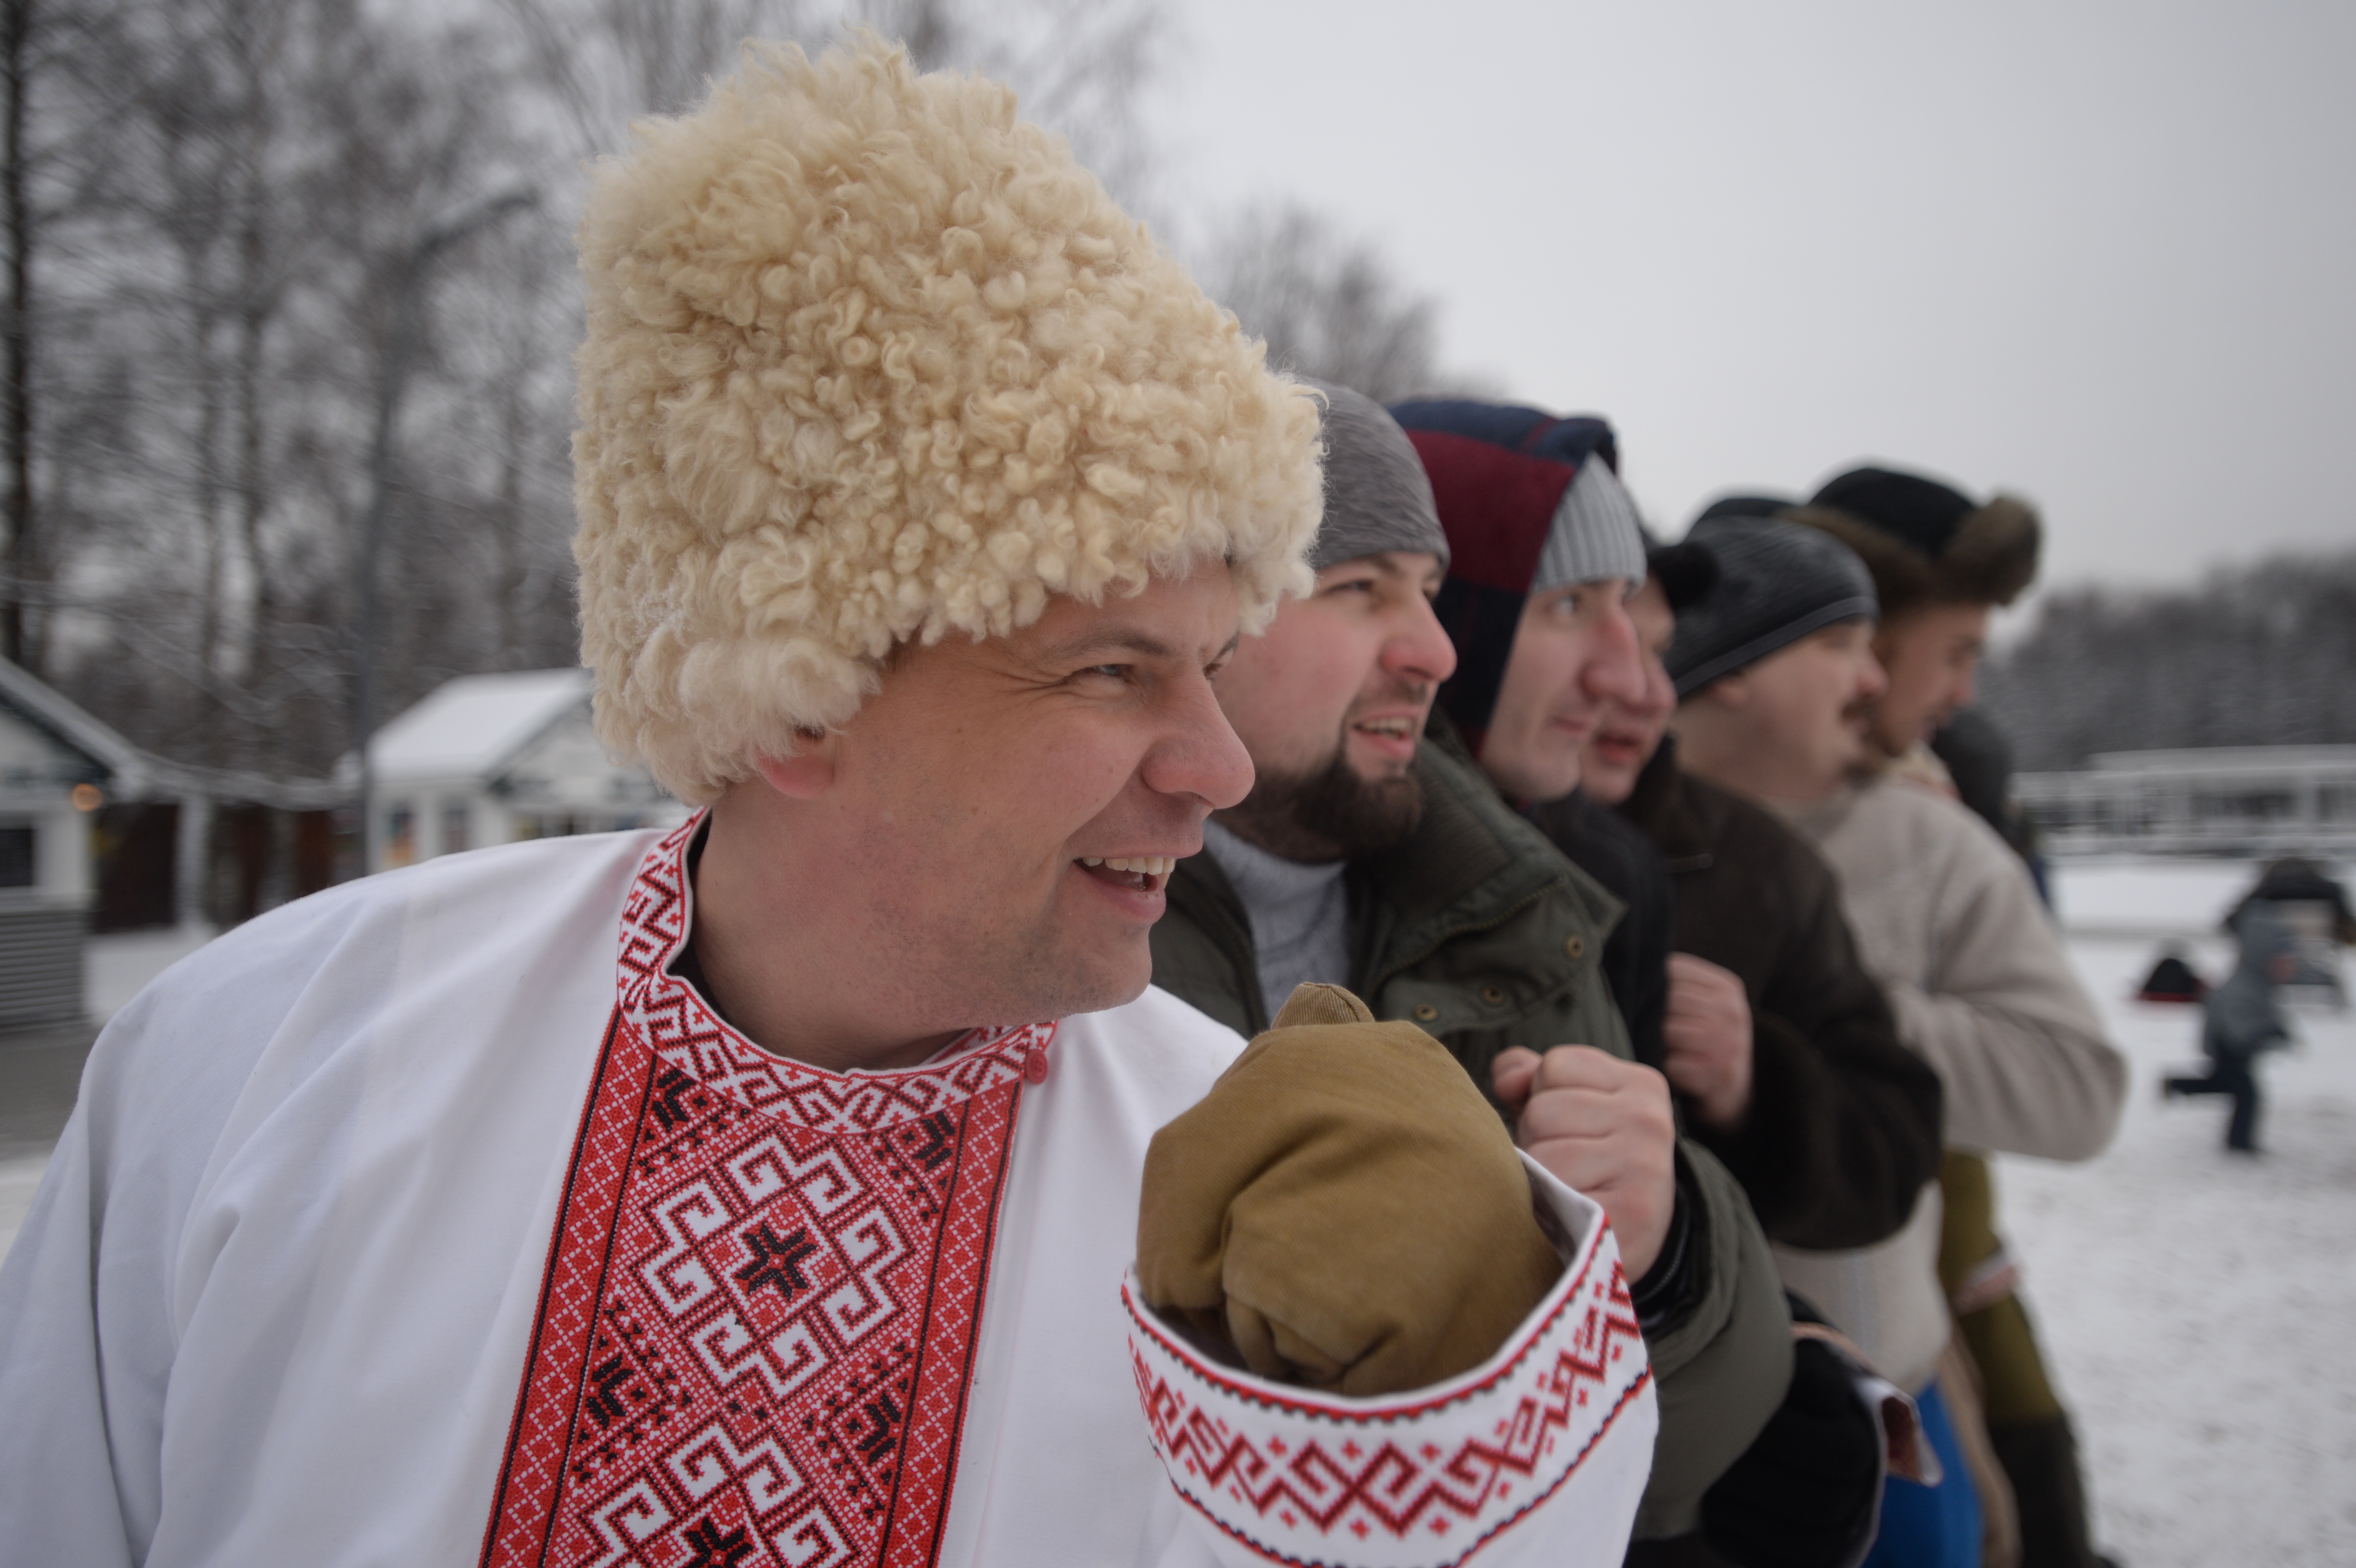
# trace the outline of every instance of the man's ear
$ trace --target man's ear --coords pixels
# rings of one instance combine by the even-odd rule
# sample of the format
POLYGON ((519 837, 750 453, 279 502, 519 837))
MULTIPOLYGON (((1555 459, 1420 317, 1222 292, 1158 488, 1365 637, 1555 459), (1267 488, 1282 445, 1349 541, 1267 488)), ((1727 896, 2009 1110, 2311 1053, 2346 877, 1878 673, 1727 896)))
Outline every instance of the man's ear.
POLYGON ((756 773, 770 787, 787 798, 807 800, 819 796, 831 784, 837 765, 836 737, 831 731, 797 731, 798 749, 792 755, 784 757, 757 756, 753 760, 756 773))

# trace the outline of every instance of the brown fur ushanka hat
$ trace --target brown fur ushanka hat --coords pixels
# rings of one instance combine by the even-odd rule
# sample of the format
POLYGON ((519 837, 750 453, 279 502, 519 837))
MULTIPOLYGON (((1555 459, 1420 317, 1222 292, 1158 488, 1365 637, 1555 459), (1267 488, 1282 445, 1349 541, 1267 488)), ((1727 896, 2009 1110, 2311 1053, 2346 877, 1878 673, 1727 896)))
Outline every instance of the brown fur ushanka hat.
POLYGON ((1863 559, 1874 579, 1884 624, 1927 604, 2009 604, 2036 578, 2041 545, 2041 521, 2033 507, 2016 497, 2000 495, 1982 507, 1943 483, 1915 475, 1869 466, 1846 472, 1825 485, 1806 505, 1782 515, 1822 529, 1847 544, 1863 559))
POLYGON ((1019 118, 1012 91, 979 77, 916 73, 904 51, 863 35, 813 61, 794 47, 748 46, 740 69, 691 115, 640 123, 632 154, 597 165, 579 237, 588 306, 574 450, 584 661, 594 669, 598 734, 689 803, 707 803, 805 733, 849 722, 901 642, 1004 635, 1036 620, 1053 594, 1096 603, 1208 561, 1226 563, 1248 633, 1312 581, 1303 560, 1322 513, 1317 396, 1265 368, 1263 352, 1076 160, 1063 140, 1019 118))

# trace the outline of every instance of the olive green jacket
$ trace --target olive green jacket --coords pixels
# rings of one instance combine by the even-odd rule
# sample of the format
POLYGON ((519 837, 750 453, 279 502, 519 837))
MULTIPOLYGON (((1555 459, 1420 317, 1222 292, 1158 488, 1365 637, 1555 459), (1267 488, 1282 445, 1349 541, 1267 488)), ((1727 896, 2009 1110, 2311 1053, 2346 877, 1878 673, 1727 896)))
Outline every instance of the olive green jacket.
MULTIPOLYGON (((1415 763, 1427 801, 1420 826, 1403 846, 1355 862, 1345 874, 1353 921, 1352 988, 1385 1020, 1411 1020, 1442 1040, 1486 1094, 1491 1060, 1506 1048, 1589 1044, 1629 1059, 1628 1033, 1599 966, 1604 941, 1621 914, 1621 904, 1506 805, 1477 771, 1426 744, 1415 763)), ((1654 1471, 1635 1528, 1641 1538, 1679 1534, 1695 1527, 1701 1493, 1746 1449, 1782 1399, 1790 1377, 1789 1317, 1764 1237, 1739 1186, 1708 1151, 1681 1137, 1678 1178, 1691 1270, 1686 1291, 1646 1330, 1662 1417, 1654 1471)), ((1208 854, 1181 861, 1168 886, 1169 910, 1151 932, 1154 983, 1248 1037, 1267 1028, 1272 1008, 1261 990, 1248 918, 1241 901, 1208 854)))

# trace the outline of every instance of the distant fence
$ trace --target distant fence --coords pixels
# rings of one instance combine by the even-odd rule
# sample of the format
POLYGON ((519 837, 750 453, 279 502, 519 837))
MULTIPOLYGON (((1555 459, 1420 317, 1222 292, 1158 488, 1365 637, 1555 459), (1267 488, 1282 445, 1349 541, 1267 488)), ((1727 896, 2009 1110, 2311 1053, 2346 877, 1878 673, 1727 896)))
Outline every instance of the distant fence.
POLYGON ((2055 856, 2126 852, 2270 857, 2297 854, 2336 859, 2356 856, 2356 745, 2346 746, 2240 748, 2100 754, 2082 772, 2019 774, 2014 783, 2019 805, 2038 828, 2045 849, 2055 856))

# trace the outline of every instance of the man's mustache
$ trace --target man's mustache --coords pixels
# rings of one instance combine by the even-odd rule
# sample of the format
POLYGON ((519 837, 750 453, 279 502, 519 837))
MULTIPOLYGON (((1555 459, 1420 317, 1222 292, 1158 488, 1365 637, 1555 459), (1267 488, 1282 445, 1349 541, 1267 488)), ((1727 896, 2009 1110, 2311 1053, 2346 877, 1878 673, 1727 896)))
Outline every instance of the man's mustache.
POLYGON ((1362 696, 1352 704, 1344 718, 1345 727, 1369 709, 1390 706, 1407 706, 1428 707, 1437 689, 1432 682, 1395 679, 1381 690, 1362 696))

